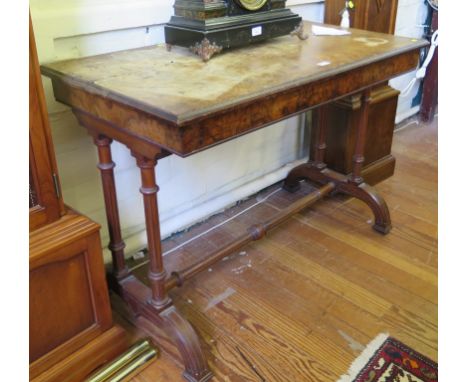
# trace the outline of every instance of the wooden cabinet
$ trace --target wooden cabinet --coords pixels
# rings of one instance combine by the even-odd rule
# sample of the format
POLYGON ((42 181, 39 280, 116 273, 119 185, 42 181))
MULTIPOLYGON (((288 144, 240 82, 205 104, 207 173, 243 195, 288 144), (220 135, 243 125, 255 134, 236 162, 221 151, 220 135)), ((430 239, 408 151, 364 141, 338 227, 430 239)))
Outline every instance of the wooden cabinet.
POLYGON ((30 106, 29 144, 30 149, 29 188, 30 225, 29 246, 29 293, 30 379, 36 381, 80 381, 97 367, 109 361, 123 351, 127 345, 125 333, 121 328, 113 326, 111 310, 106 282, 98 224, 65 206, 60 194, 60 188, 45 102, 40 75, 32 26, 30 21, 29 88, 30 106))
POLYGON ((29 45, 29 216, 29 223, 30 231, 59 219, 65 212, 63 201, 60 195, 60 187, 50 131, 46 110, 45 99, 43 94, 35 43, 34 36, 30 22, 29 45))
POLYGON ((30 301, 29 305, 30 323, 30 378, 35 381, 79 381, 96 368, 109 361, 123 351, 127 345, 123 329, 113 328, 112 317, 104 270, 99 232, 100 226, 87 218, 69 210, 63 218, 30 233, 29 284, 30 301))
MULTIPOLYGON (((374 184, 393 175, 395 166, 395 159, 391 154, 391 150, 396 112, 399 92, 386 84, 372 88, 365 148, 364 153, 365 158, 363 175, 367 183, 374 184)), ((352 155, 356 139, 356 135, 360 105, 360 95, 358 94, 330 104, 323 107, 324 115, 322 120, 327 130, 327 148, 325 161, 330 168, 348 175, 352 170, 352 155)), ((394 33, 398 0, 354 0, 355 7, 350 13, 351 27, 384 33, 394 33)), ((340 11, 344 8, 345 0, 325 0, 325 23, 339 25, 341 20, 340 11)), ((316 121, 312 125, 312 136, 315 136, 316 126, 316 121)), ((315 110, 309 118, 317 120, 315 110)))
MULTIPOLYGON (((397 6, 398 8, 398 0, 354 0, 354 9, 350 11, 350 19, 351 27, 355 28, 384 33, 394 34, 397 6)), ((340 11, 344 8, 345 0, 325 0, 325 23, 339 25, 341 21, 340 11)))

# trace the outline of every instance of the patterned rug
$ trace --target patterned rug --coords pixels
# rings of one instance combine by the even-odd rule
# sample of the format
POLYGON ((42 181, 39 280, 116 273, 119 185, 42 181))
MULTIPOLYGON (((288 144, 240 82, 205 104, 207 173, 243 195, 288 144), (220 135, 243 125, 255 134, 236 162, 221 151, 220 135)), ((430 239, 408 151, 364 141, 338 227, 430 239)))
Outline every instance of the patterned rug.
POLYGON ((338 382, 438 382, 438 365, 434 362, 395 339, 385 334, 381 334, 369 344, 363 352, 353 363, 348 371, 348 374, 342 376, 338 382))

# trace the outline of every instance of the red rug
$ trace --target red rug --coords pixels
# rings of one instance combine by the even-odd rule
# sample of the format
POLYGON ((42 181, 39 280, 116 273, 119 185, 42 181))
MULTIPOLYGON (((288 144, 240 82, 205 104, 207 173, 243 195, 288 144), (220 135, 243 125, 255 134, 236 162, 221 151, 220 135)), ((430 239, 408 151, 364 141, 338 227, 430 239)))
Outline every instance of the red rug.
POLYGON ((386 335, 380 335, 368 346, 357 360, 353 364, 350 368, 347 375, 342 376, 338 382, 438 382, 438 368, 437 364, 399 341, 386 335))

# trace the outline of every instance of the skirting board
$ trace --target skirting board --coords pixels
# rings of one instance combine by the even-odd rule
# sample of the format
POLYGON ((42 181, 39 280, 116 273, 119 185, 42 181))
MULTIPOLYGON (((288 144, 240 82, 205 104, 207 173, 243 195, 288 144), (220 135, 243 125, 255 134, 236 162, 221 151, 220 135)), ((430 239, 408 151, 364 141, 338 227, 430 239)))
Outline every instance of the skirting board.
POLYGON ((396 125, 408 118, 409 118, 418 113, 420 109, 420 105, 413 107, 406 111, 405 112, 397 113, 395 119, 395 125, 396 125))
MULTIPOLYGON (((308 157, 288 163, 276 170, 262 176, 200 204, 192 207, 184 211, 161 221, 161 234, 162 238, 166 238, 175 233, 186 229, 230 207, 239 201, 247 198, 263 189, 284 179, 291 169, 303 163, 307 162, 308 157)), ((363 177, 368 184, 373 185, 392 175, 395 167, 395 158, 390 155, 363 169, 363 177)), ((147 241, 146 232, 143 225, 141 230, 131 235, 124 237, 126 245, 126 256, 129 257, 147 246, 147 241)), ((104 261, 107 265, 111 263, 111 255, 108 248, 103 248, 104 257, 104 261)))
MULTIPOLYGON (((276 170, 255 179, 217 197, 216 197, 176 215, 161 221, 161 234, 162 238, 168 237, 174 233, 184 230, 193 225, 206 219, 214 214, 221 212, 237 202, 246 198, 267 187, 284 179, 291 169, 303 163, 307 162, 307 157, 287 164, 276 170)), ((126 255, 130 256, 146 246, 147 242, 146 231, 144 229, 130 236, 124 238, 126 245, 126 255)), ((111 258, 110 251, 104 247, 104 263, 111 263, 111 258)))

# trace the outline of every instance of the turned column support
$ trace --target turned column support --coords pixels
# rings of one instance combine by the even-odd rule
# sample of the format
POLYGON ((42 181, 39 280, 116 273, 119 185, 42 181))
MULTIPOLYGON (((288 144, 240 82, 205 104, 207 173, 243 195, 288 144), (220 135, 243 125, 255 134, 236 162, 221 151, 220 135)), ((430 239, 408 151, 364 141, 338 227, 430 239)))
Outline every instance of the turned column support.
POLYGON ((385 200, 379 195, 375 189, 364 183, 362 176, 362 170, 364 159, 365 140, 368 121, 370 98, 370 89, 365 89, 362 94, 362 105, 360 109, 359 123, 356 142, 353 159, 353 170, 350 178, 326 168, 324 161, 325 149, 326 149, 325 140, 326 132, 324 128, 322 107, 317 110, 318 126, 315 138, 315 145, 311 144, 309 161, 292 169, 284 181, 283 188, 290 192, 296 192, 300 187, 300 180, 306 179, 323 185, 331 182, 336 185, 335 191, 346 194, 360 199, 370 207, 374 215, 374 223, 373 228, 378 232, 384 234, 389 233, 392 228, 390 214, 385 200))
POLYGON ((159 311, 171 304, 171 300, 169 299, 165 285, 166 273, 163 264, 158 208, 157 197, 157 193, 159 189, 156 184, 155 167, 158 160, 145 157, 132 151, 132 155, 136 158, 137 165, 140 169, 141 177, 141 184, 140 191, 143 196, 148 247, 149 269, 148 276, 152 293, 149 303, 159 311))
POLYGON ((326 148, 327 148, 326 141, 326 127, 325 118, 326 114, 323 107, 318 107, 315 115, 317 119, 317 125, 315 139, 315 144, 310 146, 310 152, 309 157, 311 162, 317 169, 321 170, 327 167, 324 161, 326 148))
POLYGON ((363 91, 361 98, 361 109, 359 117, 358 129, 353 158, 353 169, 350 181, 356 184, 360 184, 364 182, 361 174, 364 161, 365 139, 367 130, 369 113, 371 97, 371 90, 370 88, 363 91))
POLYGON ((113 140, 103 135, 93 135, 94 142, 97 147, 99 160, 98 167, 100 171, 101 175, 106 212, 110 242, 108 246, 112 254, 113 274, 116 279, 119 280, 127 276, 129 272, 125 262, 124 252, 125 244, 122 238, 121 231, 119 214, 114 175, 114 170, 115 164, 112 159, 112 155, 110 146, 113 140))

